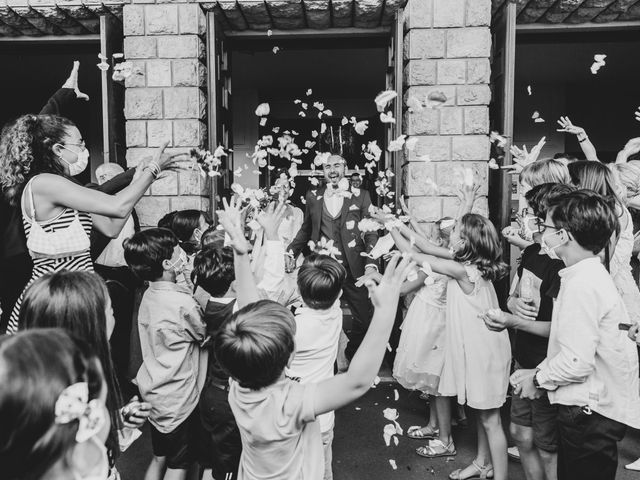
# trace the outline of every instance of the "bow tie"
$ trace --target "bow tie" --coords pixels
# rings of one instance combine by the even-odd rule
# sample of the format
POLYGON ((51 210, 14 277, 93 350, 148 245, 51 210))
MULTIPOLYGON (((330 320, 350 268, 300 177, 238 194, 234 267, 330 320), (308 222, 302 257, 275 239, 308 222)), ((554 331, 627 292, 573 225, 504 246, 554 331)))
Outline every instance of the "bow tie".
POLYGON ((343 190, 339 188, 331 187, 333 186, 328 186, 325 192, 325 197, 330 198, 336 196, 344 198, 350 198, 353 194, 347 190, 343 190))

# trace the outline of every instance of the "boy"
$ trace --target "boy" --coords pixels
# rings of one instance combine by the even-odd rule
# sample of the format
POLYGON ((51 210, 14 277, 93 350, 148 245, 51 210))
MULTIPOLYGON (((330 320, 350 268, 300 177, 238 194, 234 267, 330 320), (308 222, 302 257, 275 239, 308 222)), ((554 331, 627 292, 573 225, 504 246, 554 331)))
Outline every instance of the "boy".
MULTIPOLYGON (((334 376, 334 365, 336 361, 343 320, 343 316, 339 301, 346 276, 346 270, 339 262, 329 256, 313 254, 306 258, 297 275, 297 285, 304 305, 295 311, 295 339, 296 351, 288 373, 291 377, 300 378, 301 383, 318 383, 334 376)), ((324 480, 332 480, 332 447, 334 420, 334 412, 329 412, 318 417, 323 442, 325 467, 324 480)))
POLYGON ((558 430, 559 438, 558 479, 606 480, 615 478, 617 463, 617 442, 623 438, 627 425, 640 428, 640 399, 638 393, 638 360, 635 348, 618 325, 629 323, 627 311, 613 281, 598 257, 616 231, 618 222, 613 209, 604 198, 589 190, 579 190, 559 197, 550 204, 545 223, 540 225, 543 235, 541 239, 542 249, 552 258, 560 258, 567 267, 560 271, 561 285, 553 311, 547 358, 534 370, 517 370, 510 379, 515 388, 514 393, 530 399, 540 398, 547 390, 551 404, 558 404, 558 430))
MULTIPOLYGON (((242 447, 240 434, 228 402, 229 376, 221 367, 214 354, 210 352, 205 383, 199 402, 200 417, 205 435, 203 442, 201 463, 207 468, 211 468, 214 479, 236 478, 242 447)), ((204 307, 203 319, 207 327, 208 336, 214 340, 220 329, 238 309, 235 290, 233 284, 235 279, 233 250, 229 247, 216 248, 211 246, 203 248, 195 257, 193 274, 194 284, 208 294, 204 307)), ((276 286, 282 279, 278 275, 278 269, 284 274, 283 248, 278 239, 277 231, 282 219, 284 204, 277 208, 273 204, 256 218, 265 231, 265 262, 264 275, 261 284, 266 295, 272 296, 276 286)))
POLYGON ((324 469, 321 433, 315 417, 346 405, 363 395, 370 387, 382 360, 395 315, 401 284, 415 264, 405 258, 400 263, 398 256, 392 259, 378 288, 372 281, 366 282, 376 309, 371 325, 361 346, 354 356, 348 372, 317 383, 300 384, 286 377, 284 373, 285 367, 291 363, 295 350, 295 322, 291 313, 284 307, 274 302, 258 300, 250 273, 247 243, 243 236, 239 210, 232 199, 231 207, 225 203, 226 210, 219 213, 220 221, 231 238, 236 260, 236 275, 241 308, 221 330, 215 341, 215 352, 221 364, 231 375, 229 401, 241 433, 243 446, 238 479, 305 479, 316 480, 322 478, 324 469))
POLYGON ((201 310, 188 289, 176 284, 176 277, 181 274, 184 266, 177 238, 168 229, 152 228, 137 233, 124 243, 125 258, 132 271, 142 280, 149 282, 149 286, 142 298, 138 315, 138 324, 143 361, 136 378, 142 398, 153 405, 150 416, 152 443, 154 457, 146 473, 145 480, 184 480, 194 459, 194 444, 199 430, 198 399, 204 383, 206 371, 207 351, 200 348, 206 337, 205 326, 201 318, 201 310))
MULTIPOLYGON (((540 238, 537 225, 545 220, 549 204, 561 195, 571 192, 573 187, 556 183, 546 183, 532 188, 525 196, 529 209, 534 215, 524 215, 522 229, 535 242, 524 249, 517 272, 517 282, 508 301, 508 306, 511 314, 503 312, 488 312, 484 318, 488 328, 498 331, 508 328, 516 330, 514 350, 515 369, 534 369, 546 356, 554 302, 560 286, 559 272, 564 266, 561 260, 552 259, 541 251, 540 238)), ((511 403, 511 421, 510 432, 519 449, 520 457, 527 480, 555 480, 557 476, 557 406, 550 404, 545 394, 534 400, 513 396, 511 403)))

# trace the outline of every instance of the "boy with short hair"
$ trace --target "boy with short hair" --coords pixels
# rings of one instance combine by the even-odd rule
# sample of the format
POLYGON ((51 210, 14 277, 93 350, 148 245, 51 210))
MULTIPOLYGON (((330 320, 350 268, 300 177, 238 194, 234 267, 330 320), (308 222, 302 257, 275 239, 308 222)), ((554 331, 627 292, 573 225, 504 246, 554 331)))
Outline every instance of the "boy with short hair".
POLYGON ((617 464, 617 442, 623 438, 627 426, 640 427, 640 398, 638 392, 638 361, 636 349, 618 325, 630 322, 625 306, 609 274, 598 257, 616 231, 618 223, 614 210, 604 198, 592 191, 580 190, 559 197, 551 204, 543 227, 542 248, 551 258, 560 258, 567 267, 560 271, 561 285, 553 311, 547 357, 535 369, 515 371, 511 379, 515 393, 530 399, 538 398, 547 391, 551 404, 558 404, 558 431, 559 435, 558 478, 564 480, 577 478, 599 480, 615 479, 617 464))
POLYGON ((205 326, 201 318, 201 310, 188 289, 176 284, 176 277, 182 272, 184 265, 177 239, 170 230, 159 228, 152 228, 137 233, 124 242, 125 258, 132 271, 142 280, 149 282, 149 286, 143 295, 138 314, 138 324, 143 361, 136 378, 142 399, 152 405, 150 418, 152 442, 154 457, 146 473, 145 480, 185 480, 190 466, 195 461, 194 444, 198 437, 199 423, 197 405, 206 374, 207 351, 200 348, 206 337, 205 326))
MULTIPOLYGON (((337 260, 325 255, 313 254, 306 258, 299 270, 297 277, 298 289, 304 305, 295 311, 295 321, 296 325, 295 338, 296 351, 288 372, 291 377, 300 378, 301 383, 318 383, 334 376, 334 365, 336 361, 343 320, 343 314, 340 305, 340 297, 342 293, 342 286, 347 274, 345 269, 337 260)), ((318 416, 323 443, 325 467, 324 480, 332 480, 332 447, 334 420, 333 411, 318 416)))

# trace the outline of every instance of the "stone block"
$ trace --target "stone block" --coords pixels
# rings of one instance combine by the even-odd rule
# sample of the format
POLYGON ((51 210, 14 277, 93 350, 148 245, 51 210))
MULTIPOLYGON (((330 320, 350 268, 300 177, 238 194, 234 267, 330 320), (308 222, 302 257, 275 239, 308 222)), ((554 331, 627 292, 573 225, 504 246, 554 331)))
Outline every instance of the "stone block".
POLYGON ((162 118, 162 89, 138 88, 132 88, 130 89, 125 89, 125 119, 158 119, 162 118))
POLYGON ((157 59, 155 60, 148 60, 146 65, 147 81, 147 86, 152 87, 172 86, 171 77, 171 60, 161 59, 157 59))
POLYGON ((467 28, 456 28, 447 30, 446 40, 447 48, 447 58, 471 58, 476 57, 485 58, 489 58, 491 46, 491 36, 489 28, 481 27, 471 27, 467 28))
POLYGON ((198 210, 202 208, 202 197, 198 196, 179 196, 171 198, 171 210, 179 210, 194 209, 198 210))
POLYGON ((204 56, 204 45, 201 39, 195 35, 182 35, 178 36, 166 36, 158 38, 158 58, 200 58, 204 56))
POLYGON ((442 198, 433 196, 428 197, 424 196, 419 197, 413 197, 409 198, 408 206, 412 216, 414 216, 417 221, 424 222, 434 222, 442 218, 442 198))
POLYGON ((436 60, 410 60, 404 69, 404 82, 405 86, 428 85, 437 85, 436 60))
POLYGON ((182 146, 189 147, 198 147, 204 144, 206 128, 205 124, 197 120, 190 119, 188 120, 173 120, 173 145, 180 147, 182 146))
POLYGON ((436 188, 435 163, 427 162, 411 162, 403 167, 403 194, 410 196, 439 195, 436 188))
POLYGON ((404 56, 405 60, 435 58, 443 58, 445 55, 445 30, 424 30, 416 29, 411 31, 405 36, 404 45, 404 56))
POLYGON ((473 172, 476 184, 480 185, 479 195, 487 195, 488 187, 487 175, 488 169, 486 162, 440 162, 435 164, 435 180, 438 186, 438 191, 440 195, 447 196, 456 196, 460 188, 462 188, 464 180, 464 170, 469 167, 473 172))
POLYGON ((445 107, 440 110, 440 128, 439 130, 440 134, 451 135, 459 135, 463 133, 463 109, 459 107, 445 107))
MULTIPOLYGON (((465 8, 464 6, 465 0, 434 0, 433 11, 433 28, 461 27, 464 26, 465 16, 465 8)), ((477 0, 481 2, 486 0, 477 0)))
POLYGON ((429 28, 433 26, 433 0, 409 0, 404 10, 405 20, 405 29, 424 28, 429 28))
POLYGON ((184 119, 188 118, 195 119, 200 119, 205 117, 206 107, 206 99, 203 92, 199 88, 193 87, 173 87, 175 88, 164 89, 164 118, 171 119, 184 119))
POLYGON ((177 5, 164 4, 160 5, 157 4, 145 6, 145 15, 146 35, 173 35, 178 34, 178 12, 177 5))
POLYGON ((408 160, 411 162, 422 161, 418 159, 427 154, 432 162, 445 161, 451 160, 451 137, 437 135, 435 136, 424 136, 420 137, 416 145, 415 149, 407 153, 408 160))
POLYGON ((488 58, 483 59, 471 59, 467 61, 467 84, 481 84, 490 82, 491 71, 490 62, 488 58))
POLYGON ((490 146, 489 138, 484 135, 474 135, 470 136, 465 136, 453 137, 452 152, 452 160, 463 160, 484 161, 488 161, 489 158, 490 146))
POLYGON ((139 5, 124 5, 123 10, 123 34, 125 37, 129 36, 144 35, 144 7, 139 5))
POLYGON ((154 157, 156 149, 154 148, 128 148, 126 153, 127 167, 134 167, 144 161, 149 161, 154 157))
POLYGON ((179 173, 179 195, 207 195, 209 188, 209 183, 208 179, 202 177, 202 176, 198 170, 181 170, 179 173))
POLYGON ((126 130, 126 141, 127 147, 142 147, 146 146, 147 137, 146 134, 146 122, 142 120, 140 121, 127 121, 125 126, 126 130))
POLYGON ((491 0, 466 0, 466 11, 465 26, 490 26, 491 22, 491 14, 492 4, 491 0))
POLYGON ((192 34, 201 35, 205 33, 206 29, 205 15, 200 5, 196 3, 189 4, 182 4, 178 6, 179 30, 180 34, 192 34))
POLYGON ((458 105, 489 105, 491 100, 491 91, 489 85, 481 84, 483 85, 466 85, 457 87, 457 101, 458 105))
POLYGON ((124 53, 127 60, 145 58, 156 58, 156 38, 152 37, 133 36, 133 37, 124 37, 124 53))
POLYGON ((476 106, 472 107, 464 107, 464 134, 489 134, 489 108, 485 106, 476 106))
POLYGON ((407 110, 404 115, 404 125, 406 125, 406 129, 404 133, 411 136, 418 135, 437 135, 439 132, 439 111, 434 109, 425 109, 421 111, 412 113, 407 110))
MULTIPOLYGON (((443 197, 442 216, 455 218, 457 214, 459 207, 460 202, 459 198, 455 197, 443 197)), ((488 206, 488 202, 486 197, 480 197, 476 199, 472 208, 472 213, 476 213, 488 218, 489 214, 488 206)))
POLYGON ((467 65, 465 60, 457 59, 449 59, 445 60, 437 60, 437 84, 442 85, 465 84, 466 76, 467 65))
POLYGON ((151 186, 151 194, 155 196, 164 195, 178 195, 178 176, 177 172, 165 171, 155 180, 151 186))
POLYGON ((127 60, 132 66, 132 73, 129 77, 125 79, 125 87, 128 88, 138 87, 142 87, 146 86, 146 62, 143 60, 127 60))
POLYGON ((157 147, 162 146, 165 142, 170 141, 169 146, 174 146, 172 142, 172 122, 168 120, 151 120, 147 122, 147 145, 150 147, 157 147))
POLYGON ((181 60, 172 60, 172 74, 173 86, 181 87, 192 86, 202 87, 206 85, 206 70, 204 65, 199 59, 181 59, 181 60))
POLYGON ((136 205, 136 212, 142 227, 155 227, 160 219, 166 214, 170 212, 170 201, 169 197, 144 196, 136 205))

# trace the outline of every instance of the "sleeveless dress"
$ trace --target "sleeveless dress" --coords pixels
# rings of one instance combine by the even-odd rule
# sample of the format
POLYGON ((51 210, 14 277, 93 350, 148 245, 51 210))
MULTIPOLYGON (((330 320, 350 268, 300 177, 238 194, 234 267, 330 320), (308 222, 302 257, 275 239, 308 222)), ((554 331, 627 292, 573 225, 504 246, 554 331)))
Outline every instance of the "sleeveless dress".
POLYGON ((466 294, 455 279, 449 279, 447 287, 446 314, 447 318, 447 338, 444 367, 438 392, 443 396, 457 396, 459 405, 466 404, 472 408, 482 410, 499 408, 505 403, 508 386, 511 360, 511 348, 507 330, 492 333, 478 316, 489 309, 499 308, 497 297, 492 283, 482 277, 477 267, 468 264, 465 268, 469 279, 475 285, 471 294, 466 294))
POLYGON ((614 282, 622 298, 632 324, 640 323, 640 291, 633 278, 630 260, 631 260, 634 243, 633 224, 630 212, 623 206, 623 214, 627 219, 627 226, 621 232, 610 262, 610 272, 614 282))
MULTIPOLYGON (((25 292, 35 280, 46 274, 65 270, 72 271, 93 271, 93 265, 89 249, 66 257, 57 256, 56 258, 42 257, 33 258, 33 268, 31 278, 14 306, 7 329, 7 334, 13 334, 17 332, 20 309, 25 292)), ((57 216, 50 220, 36 222, 47 232, 55 232, 69 227, 77 218, 80 222, 85 233, 89 238, 92 230, 92 219, 90 214, 67 208, 57 216)), ((23 207, 22 219, 26 237, 29 238, 33 221, 24 213, 23 207)), ((33 206, 33 196, 31 200, 33 206)))
POLYGON ((447 281, 448 277, 441 275, 435 274, 427 277, 427 284, 417 292, 407 311, 404 321, 400 327, 402 331, 396 353, 393 369, 393 376, 405 389, 418 390, 431 395, 437 395, 445 358, 446 332, 446 318, 445 314, 447 281))

